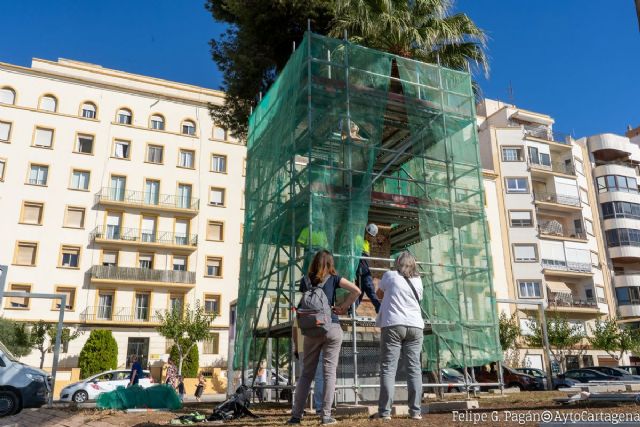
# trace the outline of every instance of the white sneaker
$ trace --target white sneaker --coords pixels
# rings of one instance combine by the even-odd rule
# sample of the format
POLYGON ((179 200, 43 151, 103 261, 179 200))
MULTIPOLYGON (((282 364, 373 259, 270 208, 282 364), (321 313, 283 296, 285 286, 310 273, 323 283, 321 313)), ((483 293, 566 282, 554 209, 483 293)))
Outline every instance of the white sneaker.
POLYGON ((414 414, 416 415, 412 415, 410 418, 414 420, 422 420, 422 418, 421 414, 414 414))

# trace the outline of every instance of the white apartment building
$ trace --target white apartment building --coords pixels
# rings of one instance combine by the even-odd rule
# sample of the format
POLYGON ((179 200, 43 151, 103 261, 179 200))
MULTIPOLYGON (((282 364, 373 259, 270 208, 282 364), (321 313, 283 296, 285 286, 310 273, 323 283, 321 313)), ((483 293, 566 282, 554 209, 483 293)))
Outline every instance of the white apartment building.
MULTIPOLYGON (((485 100, 478 107, 480 149, 483 166, 497 173, 496 188, 499 219, 488 211, 488 223, 500 223, 501 232, 499 236, 492 235, 492 248, 495 252, 493 241, 501 237, 506 281, 494 280, 497 298, 542 300, 546 302, 548 313, 557 312, 589 334, 596 319, 613 309, 605 254, 598 224, 599 218, 585 150, 571 138, 560 134, 553 129, 554 120, 549 116, 524 110, 498 101, 485 100)), ((588 349, 581 357, 573 357, 568 360, 567 368, 611 362, 605 352, 588 349)), ((536 315, 536 306, 523 304, 512 305, 506 310, 509 314, 516 310, 523 334, 529 333, 529 320, 536 315)), ((533 367, 543 368, 542 349, 522 348, 520 354, 524 363, 533 367)))
POLYGON ((634 328, 640 327, 640 194, 638 189, 640 157, 640 128, 627 131, 626 137, 613 134, 602 134, 585 138, 593 168, 593 177, 597 194, 597 198, 601 213, 602 227, 608 249, 608 255, 613 273, 613 285, 617 302, 617 320, 634 328))
MULTIPOLYGON (((245 146, 214 125, 208 113, 208 104, 222 104, 224 94, 217 91, 109 69, 96 65, 61 59, 56 62, 33 58, 31 69, 0 62, 0 197, 2 232, 0 264, 9 265, 5 290, 67 294, 65 325, 83 330, 85 334, 70 343, 61 356, 61 367, 77 367, 77 357, 92 328, 106 328, 112 330, 118 345, 120 367, 127 365, 127 355, 137 353, 153 367, 167 359, 168 343, 156 333, 157 311, 199 302, 210 312, 218 315, 212 323, 213 339, 199 345, 202 368, 227 355, 229 304, 237 295, 243 221, 245 146)), ((22 321, 57 321, 59 308, 54 301, 24 298, 5 298, 0 309, 0 315, 22 321)), ((37 366, 40 358, 34 353, 24 361, 37 366)), ((53 359, 49 354, 44 367, 50 367, 53 359)))

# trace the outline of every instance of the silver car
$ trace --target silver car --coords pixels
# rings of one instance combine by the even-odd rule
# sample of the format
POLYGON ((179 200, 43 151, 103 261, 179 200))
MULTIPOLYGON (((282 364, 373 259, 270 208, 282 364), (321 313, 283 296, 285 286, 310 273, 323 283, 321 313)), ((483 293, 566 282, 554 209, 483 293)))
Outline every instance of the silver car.
MULTIPOLYGON (((60 391, 60 401, 72 401, 78 403, 82 403, 88 400, 95 400, 101 393, 113 391, 119 386, 125 387, 129 384, 130 378, 130 370, 112 370, 97 374, 78 382, 68 385, 60 391)), ((144 370, 142 376, 139 380, 139 385, 144 388, 154 385, 154 381, 149 371, 144 370)))

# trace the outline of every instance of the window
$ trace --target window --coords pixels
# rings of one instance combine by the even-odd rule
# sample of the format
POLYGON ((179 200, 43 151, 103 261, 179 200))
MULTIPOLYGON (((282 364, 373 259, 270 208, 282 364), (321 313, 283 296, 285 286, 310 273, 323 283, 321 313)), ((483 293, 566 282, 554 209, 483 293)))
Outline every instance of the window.
POLYGON ((43 148, 52 148, 54 129, 42 128, 37 127, 35 131, 34 140, 33 146, 43 148))
POLYGON ((523 153, 523 149, 520 147, 502 147, 502 161, 507 162, 520 162, 524 161, 523 153))
POLYGON ((532 211, 509 211, 510 215, 511 227, 533 227, 532 215, 532 211))
POLYGON ((204 299, 204 310, 206 314, 215 315, 220 315, 220 295, 205 294, 204 299))
POLYGON ((536 245, 532 244, 517 244, 513 245, 514 257, 514 262, 537 262, 538 258, 537 257, 537 249, 536 245))
POLYGON ((179 153, 178 166, 180 167, 192 169, 194 168, 194 162, 195 152, 192 150, 179 149, 179 153))
POLYGON ((209 202, 211 205, 218 206, 224 206, 225 204, 225 189, 221 188, 211 187, 210 190, 210 198, 209 202))
POLYGON ((203 354, 219 354, 219 333, 211 333, 210 336, 203 341, 203 354))
POLYGON ((40 202, 27 202, 23 202, 20 219, 20 223, 25 224, 41 225, 42 223, 43 212, 44 204, 40 202))
POLYGON ((89 154, 93 154, 93 149, 94 137, 91 135, 87 135, 79 134, 76 138, 76 142, 74 150, 76 153, 89 154))
POLYGON ((78 190, 88 190, 89 188, 90 172, 81 170, 73 170, 72 172, 70 188, 78 190))
POLYGON ((83 104, 82 103, 81 112, 81 116, 85 118, 94 119, 95 119, 97 114, 96 115, 97 109, 94 103, 87 102, 83 104))
POLYGON ((176 219, 175 224, 175 243, 179 245, 189 245, 189 237, 188 233, 189 227, 189 220, 176 219))
POLYGON ((540 282, 538 281, 518 281, 518 285, 519 293, 520 298, 541 298, 542 296, 540 282))
POLYGON ((5 104, 14 105, 15 101, 15 91, 12 89, 8 87, 3 87, 5 88, 0 89, 0 103, 5 104))
POLYGON ((27 266, 35 266, 37 257, 38 243, 34 242, 24 242, 18 241, 16 244, 16 249, 14 257, 14 264, 18 265, 27 266))
POLYGON ((187 120, 182 123, 182 133, 188 135, 195 135, 196 131, 195 123, 191 120, 187 120))
POLYGON ((135 297, 135 320, 148 320, 149 314, 149 306, 150 294, 148 293, 136 292, 135 297))
POLYGON ((47 185, 48 171, 48 166, 44 165, 37 165, 31 164, 30 171, 28 181, 29 184, 43 186, 47 185))
POLYGON ((54 96, 50 95, 45 95, 40 99, 39 108, 41 110, 47 111, 54 112, 57 110, 57 100, 54 96))
POLYGON ((156 217, 146 216, 142 216, 142 223, 141 236, 142 242, 150 242, 152 243, 156 241, 156 217))
POLYGON ((216 154, 212 154, 211 159, 211 171, 213 172, 222 173, 226 173, 227 169, 227 157, 223 155, 216 154))
POLYGON ((8 122, 4 122, 0 121, 0 141, 5 142, 9 142, 11 133, 12 123, 8 122))
MULTIPOLYGON (((10 309, 25 309, 29 308, 29 304, 30 300, 28 297, 8 297, 7 300, 7 304, 5 308, 10 309)), ((21 284, 12 284, 9 286, 9 290, 15 292, 22 292, 31 293, 31 285, 21 284)))
POLYGON ((206 240, 217 241, 224 241, 223 229, 224 231, 224 226, 223 222, 215 221, 208 221, 207 225, 206 236, 206 240))
POLYGON ((214 126, 213 131, 213 139, 224 141, 226 140, 226 133, 225 129, 218 126, 214 126))
POLYGON ((186 271, 187 263, 187 258, 184 256, 173 256, 172 265, 173 263, 173 270, 176 271, 186 271))
POLYGON ((184 304, 184 296, 181 294, 172 294, 170 295, 169 304, 169 309, 172 311, 176 310, 178 312, 182 312, 184 304))
MULTIPOLYGON (((65 310, 74 310, 75 306, 75 298, 76 292, 75 288, 71 287, 63 287, 57 286, 55 289, 55 293, 60 294, 66 294, 65 310)), ((53 310, 60 310, 61 304, 61 300, 55 299, 53 303, 53 310)))
POLYGON ((222 257, 206 257, 206 277, 222 277, 222 257))
POLYGON ((153 254, 139 254, 138 262, 139 266, 139 268, 149 269, 153 269, 153 254))
POLYGON ((130 110, 128 109, 119 109, 117 115, 117 123, 121 124, 130 125, 132 124, 132 114, 130 110))
POLYGON ((76 246, 64 246, 64 244, 61 248, 60 258, 58 267, 69 268, 79 268, 80 251, 81 251, 80 247, 76 246))
POLYGON ((589 199, 587 190, 583 188, 580 188, 580 197, 583 204, 589 205, 589 199))
POLYGON ((600 264, 599 260, 598 253, 594 251, 590 251, 591 261, 592 267, 599 269, 600 268, 600 264))
POLYGON ((150 121, 150 126, 152 129, 159 130, 164 130, 165 128, 165 124, 164 117, 161 115, 156 114, 151 116, 150 121))
POLYGON ((112 316, 113 305, 114 295, 114 291, 110 290, 98 290, 98 299, 97 320, 111 320, 112 316))
POLYGON ((594 235, 593 224, 592 220, 586 219, 584 221, 585 230, 587 234, 594 235))
POLYGON ((0 159, 0 182, 3 181, 4 181, 6 166, 6 159, 0 159))
POLYGON ((131 142, 124 140, 115 140, 114 143, 113 157, 121 159, 130 159, 130 150, 131 142))
POLYGON ((102 256, 102 265, 105 266, 111 267, 115 267, 117 266, 118 258, 118 252, 116 251, 103 251, 102 256))
POLYGON ((633 203, 620 201, 613 202, 607 202, 601 204, 603 216, 603 219, 619 218, 640 219, 640 204, 633 203))
POLYGON ((192 186, 189 184, 178 184, 177 207, 181 208, 188 209, 192 208, 192 204, 194 201, 191 196, 192 192, 192 186))
POLYGON ((148 205, 159 205, 159 197, 160 181, 151 179, 145 179, 144 203, 148 205))
POLYGON ((608 175, 600 177, 596 179, 598 191, 599 193, 608 192, 620 191, 633 193, 637 194, 638 192, 637 180, 633 177, 628 177, 617 175, 608 175))
POLYGON ((583 175, 584 175, 584 171, 583 162, 579 160, 575 159, 574 163, 574 167, 576 171, 577 172, 583 175))
POLYGON ((606 230, 606 235, 608 247, 629 246, 640 246, 640 229, 635 229, 622 228, 618 229, 606 230))
POLYGON ((146 160, 148 163, 161 164, 163 163, 163 147, 155 145, 147 145, 147 155, 146 160))
POLYGON ((520 178, 505 178, 507 193, 528 193, 528 180, 524 176, 520 178))
POLYGON ((84 228, 85 212, 85 208, 81 207, 67 206, 64 218, 64 227, 73 228, 84 228))

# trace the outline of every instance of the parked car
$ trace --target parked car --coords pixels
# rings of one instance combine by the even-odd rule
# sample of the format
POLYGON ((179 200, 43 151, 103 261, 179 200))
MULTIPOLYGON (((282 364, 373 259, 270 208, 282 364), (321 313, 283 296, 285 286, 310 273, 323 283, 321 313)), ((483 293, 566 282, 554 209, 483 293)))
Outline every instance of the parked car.
POLYGON ((622 381, 640 381, 640 376, 631 374, 626 370, 618 367, 595 366, 585 368, 587 369, 591 369, 602 373, 609 376, 618 377, 622 381))
MULTIPOLYGON (((78 403, 96 399, 101 393, 113 391, 119 386, 125 387, 129 384, 130 378, 130 370, 113 370, 100 373, 75 383, 68 385, 60 391, 60 401, 72 401, 78 403)), ((152 386, 155 383, 148 370, 144 370, 142 376, 139 380, 139 385, 144 388, 152 386)))
MULTIPOLYGON (((288 386, 288 377, 281 374, 276 375, 275 369, 271 371, 271 385, 288 386)), ((279 389, 279 398, 282 400, 288 400, 291 395, 291 389, 279 389)), ((251 386, 253 379, 253 370, 246 370, 245 373, 245 385, 251 386)))
POLYGON ((619 377, 610 376, 596 370, 590 369, 581 368, 567 371, 564 374, 558 375, 559 377, 572 379, 583 383, 595 381, 619 381, 619 377))
POLYGON ((51 376, 44 371, 26 365, 18 361, 4 345, 0 341, 0 417, 17 414, 24 408, 38 408, 46 403, 51 392, 51 376))
POLYGON ((626 370, 628 372, 633 375, 640 375, 640 365, 630 365, 626 366, 621 366, 618 368, 626 370))
MULTIPOLYGON (((451 368, 442 368, 440 371, 443 384, 448 382, 449 386, 446 391, 449 392, 465 392, 464 377, 461 371, 451 368)), ((468 382, 473 382, 471 378, 468 378, 468 382)), ((470 386, 470 390, 474 389, 470 386)), ((475 386, 476 390, 479 388, 475 386)))
MULTIPOLYGON (((552 385, 554 390, 558 390, 560 388, 564 388, 571 387, 579 383, 578 381, 568 378, 561 378, 555 375, 552 378, 552 385)), ((542 370, 537 368, 517 368, 514 370, 542 379, 544 385, 546 390, 547 378, 546 373, 542 370)))
MULTIPOLYGON (((502 366, 503 372, 503 379, 505 387, 510 388, 518 388, 521 390, 544 390, 544 382, 540 379, 524 373, 518 372, 506 366, 502 366)), ((491 371, 481 370, 475 374, 478 382, 483 383, 497 383, 499 380, 496 370, 491 371)))

